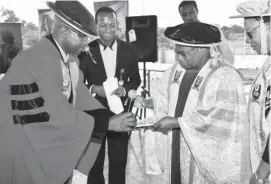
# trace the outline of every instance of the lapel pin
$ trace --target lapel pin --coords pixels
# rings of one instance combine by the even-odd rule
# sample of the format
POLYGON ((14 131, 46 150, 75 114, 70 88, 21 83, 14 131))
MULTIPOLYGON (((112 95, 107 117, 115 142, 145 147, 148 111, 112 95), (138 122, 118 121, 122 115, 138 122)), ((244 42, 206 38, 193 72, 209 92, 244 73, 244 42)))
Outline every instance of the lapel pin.
POLYGON ((125 71, 126 70, 122 68, 120 71, 120 77, 119 84, 120 86, 124 85, 123 76, 123 75, 125 71))
POLYGON ((260 96, 261 92, 261 85, 259 84, 255 84, 255 86, 252 93, 252 96, 254 100, 258 100, 260 96))
POLYGON ((180 78, 182 71, 176 71, 174 76, 174 80, 173 83, 178 83, 178 81, 180 78))
POLYGON ((203 78, 204 77, 198 76, 197 76, 194 86, 195 89, 198 89, 202 82, 203 78))
POLYGON ((69 86, 69 81, 68 80, 64 80, 63 83, 62 89, 65 90, 67 90, 69 86))

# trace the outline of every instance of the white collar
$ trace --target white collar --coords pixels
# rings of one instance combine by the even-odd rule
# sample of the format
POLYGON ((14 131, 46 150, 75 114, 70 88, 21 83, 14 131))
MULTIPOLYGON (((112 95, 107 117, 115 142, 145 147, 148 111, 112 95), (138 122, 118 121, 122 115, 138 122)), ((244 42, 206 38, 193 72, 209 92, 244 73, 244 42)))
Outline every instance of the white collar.
POLYGON ((68 63, 67 62, 69 59, 69 55, 65 53, 61 46, 59 45, 57 41, 53 38, 56 44, 60 51, 62 57, 64 61, 64 63, 68 63))
POLYGON ((107 46, 103 44, 99 41, 99 45, 102 52, 103 51, 105 50, 109 47, 112 51, 116 51, 118 43, 117 44, 117 39, 115 39, 110 46, 107 46))

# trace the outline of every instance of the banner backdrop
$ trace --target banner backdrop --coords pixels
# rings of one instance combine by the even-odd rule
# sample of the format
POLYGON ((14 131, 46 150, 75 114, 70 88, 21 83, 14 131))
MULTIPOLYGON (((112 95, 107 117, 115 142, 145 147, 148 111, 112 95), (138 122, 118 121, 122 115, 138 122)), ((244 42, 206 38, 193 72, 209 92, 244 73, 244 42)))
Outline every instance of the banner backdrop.
POLYGON ((21 30, 21 24, 19 23, 0 23, 0 74, 2 73, 6 73, 11 64, 12 59, 23 49, 22 37, 21 30))
POLYGON ((125 40, 125 36, 126 22, 126 18, 128 15, 128 10, 129 6, 128 5, 128 1, 95 1, 94 4, 94 8, 95 14, 97 10, 102 7, 109 7, 116 11, 119 24, 118 37, 123 40, 125 40))
POLYGON ((51 32, 52 27, 54 18, 54 13, 49 9, 38 9, 39 23, 40 32, 39 30, 40 38, 41 38, 45 35, 51 32))

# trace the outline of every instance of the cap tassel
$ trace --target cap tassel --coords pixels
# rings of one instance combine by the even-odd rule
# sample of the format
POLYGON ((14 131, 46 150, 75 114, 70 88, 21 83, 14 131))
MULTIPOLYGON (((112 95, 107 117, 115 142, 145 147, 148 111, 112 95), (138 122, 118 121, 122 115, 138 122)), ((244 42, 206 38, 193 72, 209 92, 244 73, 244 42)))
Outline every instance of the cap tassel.
POLYGON ((261 39, 261 54, 263 55, 267 55, 267 45, 266 34, 266 30, 267 32, 266 27, 262 16, 261 19, 260 23, 261 39))
MULTIPOLYGON (((245 56, 246 55, 247 45, 247 41, 246 43, 247 37, 246 31, 244 34, 244 42, 243 47, 244 45, 243 50, 243 56, 245 56)), ((245 57, 243 57, 243 58, 244 58, 245 57)))
POLYGON ((223 57, 222 56, 217 47, 218 46, 214 44, 210 49, 211 61, 210 65, 212 65, 209 67, 213 68, 217 67, 224 63, 223 57))

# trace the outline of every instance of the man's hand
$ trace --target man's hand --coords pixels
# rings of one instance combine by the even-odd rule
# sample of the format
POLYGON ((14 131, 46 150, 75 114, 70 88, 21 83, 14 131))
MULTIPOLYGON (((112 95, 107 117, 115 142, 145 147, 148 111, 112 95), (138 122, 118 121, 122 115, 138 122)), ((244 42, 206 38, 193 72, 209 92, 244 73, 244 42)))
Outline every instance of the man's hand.
POLYGON ((269 164, 264 161, 265 160, 261 160, 261 161, 256 172, 256 173, 254 173, 250 179, 250 184, 259 184, 261 183, 257 181, 256 174, 257 174, 258 178, 262 179, 265 182, 263 183, 267 183, 270 172, 270 168, 269 164))
MULTIPOLYGON (((253 174, 251 178, 250 177, 250 181, 249 184, 264 184, 262 182, 258 182, 256 178, 256 174, 253 174)), ((268 183, 266 178, 264 182, 265 183, 267 184, 268 183)))
POLYGON ((176 118, 171 117, 167 116, 168 117, 165 117, 161 119, 156 123, 153 125, 154 129, 154 130, 163 132, 164 133, 170 130, 177 128, 179 128, 179 126, 178 119, 176 118))
POLYGON ((136 119, 132 112, 126 112, 114 116, 110 118, 109 123, 108 131, 109 130, 117 132, 127 132, 132 131, 134 127, 135 127, 137 123, 136 124, 136 119))
POLYGON ((126 93, 124 87, 121 86, 119 87, 112 92, 111 95, 115 95, 121 97, 125 96, 126 93))
POLYGON ((145 98, 141 96, 137 96, 135 99, 134 103, 134 107, 138 108, 139 109, 146 108, 150 109, 154 109, 154 107, 153 100, 151 99, 145 99, 145 98))
POLYGON ((98 95, 102 97, 106 97, 105 91, 103 86, 101 85, 93 85, 91 91, 92 93, 96 93, 98 95))
POLYGON ((250 179, 250 180, 249 184, 258 184, 258 182, 257 182, 255 174, 254 173, 250 179))
POLYGON ((147 103, 145 98, 141 96, 137 96, 135 99, 134 103, 134 107, 139 108, 137 109, 141 109, 146 107, 147 103))

